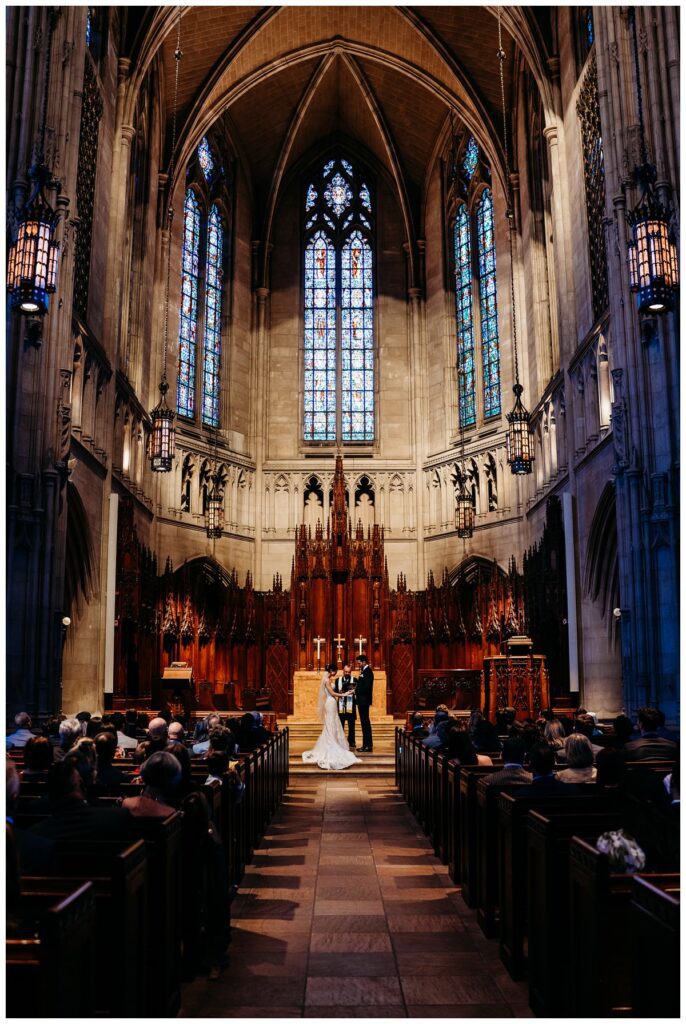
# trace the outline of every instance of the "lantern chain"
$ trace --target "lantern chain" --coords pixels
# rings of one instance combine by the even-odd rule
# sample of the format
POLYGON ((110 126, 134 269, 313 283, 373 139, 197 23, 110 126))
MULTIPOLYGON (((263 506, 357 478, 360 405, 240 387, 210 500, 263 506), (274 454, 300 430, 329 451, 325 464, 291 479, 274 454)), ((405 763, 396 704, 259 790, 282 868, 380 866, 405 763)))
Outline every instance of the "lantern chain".
POLYGON ((499 64, 499 72, 503 127, 503 134, 506 186, 506 192, 510 273, 510 287, 512 331, 514 356, 514 369, 515 383, 519 386, 519 374, 515 296, 513 235, 514 227, 514 214, 511 190, 511 176, 509 160, 509 152, 503 68, 505 53, 502 43, 501 10, 499 5, 498 10, 498 44, 497 57, 499 64))
POLYGON ((170 165, 168 175, 168 196, 167 225, 168 237, 164 316, 163 341, 163 369, 162 380, 166 385, 167 371, 169 305, 171 262, 171 236, 174 214, 172 198, 173 198, 177 121, 178 92, 180 63, 183 54, 180 47, 181 39, 181 13, 177 25, 177 40, 174 54, 175 66, 175 75, 170 165))

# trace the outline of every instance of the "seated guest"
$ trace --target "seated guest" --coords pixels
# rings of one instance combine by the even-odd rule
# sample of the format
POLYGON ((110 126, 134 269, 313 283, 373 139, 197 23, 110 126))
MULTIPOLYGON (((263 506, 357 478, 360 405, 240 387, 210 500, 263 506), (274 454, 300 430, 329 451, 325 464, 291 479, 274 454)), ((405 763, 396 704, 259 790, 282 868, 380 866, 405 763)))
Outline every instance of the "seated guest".
POLYGON ((208 776, 204 784, 207 785, 215 781, 223 782, 223 776, 228 772, 229 766, 229 754, 225 751, 211 751, 207 757, 208 776))
POLYGON ((91 713, 87 711, 80 711, 74 716, 81 725, 81 730, 83 736, 87 735, 87 728, 91 718, 91 713))
POLYGON ((48 738, 52 746, 56 747, 60 745, 59 726, 66 716, 61 715, 59 716, 54 716, 48 719, 43 726, 42 730, 42 734, 48 738))
POLYGON ((61 722, 59 728, 60 744, 54 751, 54 758, 55 762, 63 760, 67 754, 82 735, 81 723, 76 718, 68 718, 61 722))
POLYGON ((495 726, 482 716, 475 726, 472 736, 472 740, 475 747, 478 752, 498 752, 502 749, 495 726))
POLYGON ((146 739, 137 744, 132 757, 134 763, 140 765, 149 757, 153 750, 150 740, 146 739))
POLYGON ((625 747, 627 743, 633 739, 635 735, 633 724, 628 716, 620 714, 613 721, 612 745, 617 748, 621 748, 625 747))
POLYGON ((129 837, 130 817, 127 811, 117 807, 104 808, 89 806, 86 800, 86 791, 75 760, 70 756, 61 762, 53 765, 48 776, 47 790, 52 813, 50 817, 32 827, 31 832, 54 840, 62 840, 83 838, 109 840, 129 837))
POLYGON ((499 785, 497 786, 528 784, 532 783, 532 775, 523 766, 527 750, 521 740, 509 737, 504 741, 502 750, 503 768, 499 771, 485 776, 486 785, 499 785))
POLYGON ((246 712, 242 717, 240 721, 239 744, 241 751, 251 751, 255 749, 271 735, 261 724, 259 713, 246 712), (259 720, 255 718, 255 714, 259 716, 259 720))
POLYGON ((171 801, 175 799, 175 793, 181 781, 182 773, 178 758, 167 751, 154 751, 141 767, 141 776, 143 783, 143 789, 140 796, 128 797, 122 801, 122 808, 135 817, 158 817, 165 818, 174 813, 175 809, 171 801))
POLYGON ((116 731, 116 746, 123 751, 134 750, 137 745, 137 741, 135 737, 135 725, 131 736, 131 730, 127 731, 127 724, 124 715, 120 712, 115 712, 112 716, 111 721, 116 731))
POLYGON ((102 732, 104 724, 103 721, 102 716, 98 715, 93 715, 88 722, 86 728, 86 736, 95 740, 95 736, 102 732))
POLYGON ((31 729, 31 717, 25 712, 20 712, 15 716, 14 721, 16 728, 14 732, 6 736, 6 749, 17 748, 23 748, 26 744, 34 735, 31 729))
POLYGON ((553 770, 555 763, 555 751, 546 743, 538 743, 531 747, 528 753, 528 760, 533 776, 531 786, 532 791, 539 791, 543 793, 553 792, 564 792, 566 788, 564 783, 557 781, 553 770))
POLYGON ((138 734, 138 715, 135 709, 128 709, 124 715, 124 724, 121 731, 125 733, 125 735, 132 739, 136 739, 138 734))
MULTIPOLYGON (((43 875, 51 873, 54 862, 54 843, 47 839, 37 836, 26 830, 17 827, 15 823, 15 814, 20 791, 20 782, 16 767, 11 759, 6 758, 6 824, 11 827, 14 839, 15 849, 19 863, 19 872, 23 875, 43 875)), ((47 738, 41 737, 47 743, 47 738)))
POLYGON ((230 755, 237 755, 239 751, 239 744, 233 732, 226 727, 220 726, 212 729, 209 736, 210 745, 208 749, 208 756, 214 752, 225 752, 230 755))
POLYGON ((478 754, 467 731, 453 724, 447 735, 445 750, 448 759, 457 761, 461 765, 489 765, 493 763, 489 756, 478 754))
POLYGON ((671 740, 677 743, 679 742, 679 734, 673 730, 666 727, 666 719, 664 713, 658 709, 654 709, 657 713, 659 723, 657 728, 657 732, 660 737, 671 740))
POLYGON ((445 747, 447 742, 448 733, 453 723, 452 719, 447 710, 444 706, 440 706, 436 710, 433 721, 429 729, 429 733, 422 741, 425 746, 432 749, 440 749, 445 747))
POLYGON ((543 736, 545 740, 553 749, 558 750, 564 746, 565 738, 565 732, 562 724, 558 718, 553 718, 546 721, 543 731, 543 736))
POLYGON ((621 789, 624 785, 626 773, 626 758, 623 750, 614 748, 605 748, 600 751, 596 758, 596 786, 605 789, 621 789))
POLYGON ((185 746, 185 731, 181 722, 173 721, 168 727, 168 738, 169 742, 178 743, 185 746))
POLYGON ((101 732, 95 738, 96 762, 98 790, 102 792, 106 790, 114 795, 117 795, 124 778, 122 771, 118 768, 114 767, 113 762, 117 748, 117 741, 114 734, 110 732, 101 732))
POLYGON ((511 735, 516 721, 516 712, 514 708, 508 706, 496 711, 496 730, 499 736, 511 735))
POLYGON ((412 717, 411 724, 411 731, 412 735, 417 737, 420 739, 424 739, 429 734, 427 728, 425 727, 423 715, 419 712, 415 712, 412 717))
POLYGON ((181 769, 181 778, 175 790, 175 804, 178 808, 180 802, 184 800, 186 796, 196 788, 192 780, 191 759, 190 753, 186 747, 181 744, 172 742, 168 744, 166 750, 176 758, 181 769))
MULTIPOLYGON (((587 713, 582 714, 578 714, 574 721, 572 734, 582 735, 589 739, 594 758, 604 748, 592 742, 592 738, 595 733, 595 722, 592 716, 587 713)), ((557 758, 560 763, 566 763, 566 749, 564 747, 557 751, 557 758)))
POLYGON ((206 755, 209 748, 209 732, 213 727, 221 725, 221 717, 217 714, 210 714, 207 718, 197 723, 196 726, 194 739, 195 741, 192 747, 192 752, 194 756, 202 756, 206 755))
POLYGON ((579 733, 573 733, 565 739, 565 751, 567 768, 557 774, 558 780, 564 783, 591 783, 596 781, 596 770, 593 765, 593 751, 590 740, 585 736, 579 733))
POLYGON ((53 747, 48 738, 44 736, 32 736, 24 748, 24 766, 20 777, 27 780, 43 778, 46 774, 53 762, 53 747))
POLYGON ((627 759, 631 761, 644 760, 672 760, 676 758, 678 748, 676 743, 659 735, 658 730, 664 719, 661 712, 653 708, 646 707, 639 710, 638 715, 639 726, 641 737, 626 743, 625 748, 627 759))
POLYGON ((137 737, 141 738, 144 733, 146 736, 150 720, 149 716, 143 712, 138 712, 136 715, 137 737))
POLYGON ((168 741, 168 728, 167 723, 162 717, 155 717, 150 723, 148 729, 148 738, 151 744, 152 751, 161 751, 166 748, 168 741))
POLYGON ((81 737, 69 751, 65 760, 70 759, 76 766, 81 776, 87 796, 91 797, 93 788, 97 779, 97 757, 95 743, 90 737, 81 737))

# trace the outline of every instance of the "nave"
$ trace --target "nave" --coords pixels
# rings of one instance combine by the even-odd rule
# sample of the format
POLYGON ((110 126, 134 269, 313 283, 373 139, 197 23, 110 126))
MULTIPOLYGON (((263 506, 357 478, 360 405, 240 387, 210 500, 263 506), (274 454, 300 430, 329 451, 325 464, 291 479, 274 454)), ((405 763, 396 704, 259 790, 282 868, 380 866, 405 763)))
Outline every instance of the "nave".
POLYGON ((321 774, 292 782, 245 875, 233 904, 230 965, 217 980, 198 979, 182 991, 184 1017, 494 1017, 531 1016, 525 984, 511 981, 497 955, 497 945, 486 940, 477 924, 475 911, 468 909, 391 780, 350 776, 330 778, 321 774))

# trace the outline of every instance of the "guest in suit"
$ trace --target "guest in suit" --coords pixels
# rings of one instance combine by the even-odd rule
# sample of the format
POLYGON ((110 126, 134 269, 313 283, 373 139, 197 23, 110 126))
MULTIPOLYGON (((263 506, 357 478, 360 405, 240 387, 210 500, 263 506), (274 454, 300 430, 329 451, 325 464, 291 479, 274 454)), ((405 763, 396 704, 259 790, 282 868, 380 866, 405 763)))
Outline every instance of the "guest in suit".
POLYGON ((443 706, 436 709, 433 722, 430 727, 429 732, 423 741, 423 744, 431 749, 443 749, 447 746, 448 735, 453 723, 447 708, 443 706))
POLYGON ((629 761, 645 760, 672 760, 676 758, 678 747, 674 741, 663 738, 657 733, 664 719, 660 712, 652 708, 642 708, 638 713, 638 718, 641 738, 627 743, 624 748, 629 761))
POLYGON ((363 745, 361 749, 362 752, 372 752, 373 748, 372 730, 370 720, 370 710, 373 699, 373 686, 374 676, 366 655, 359 655, 356 660, 360 666, 360 670, 355 689, 355 696, 362 732, 363 745))
POLYGON ((338 693, 344 694, 353 693, 345 700, 339 700, 339 717, 344 733, 346 721, 348 725, 348 741, 350 749, 356 749, 356 743, 355 726, 357 715, 355 693, 355 683, 351 674, 351 667, 350 663, 344 663, 342 676, 334 681, 334 687, 338 693))
POLYGON ((564 783, 557 780, 553 771, 555 764, 555 751, 546 743, 538 743, 529 749, 529 764, 532 770, 532 782, 529 788, 531 792, 550 793, 563 793, 568 792, 568 788, 564 783))
POLYGON ((411 722, 411 734, 423 740, 429 733, 424 724, 424 719, 421 712, 415 712, 412 717, 411 722))
POLYGON ((485 777, 486 784, 502 786, 513 785, 525 785, 532 783, 532 775, 523 766, 527 750, 521 740, 514 738, 507 738, 503 744, 503 768, 499 771, 485 777))
POLYGON ((14 720, 16 728, 14 733, 9 734, 6 738, 6 749, 17 748, 23 748, 29 740, 33 738, 34 734, 31 730, 31 720, 29 715, 25 712, 21 712, 16 715, 14 720))

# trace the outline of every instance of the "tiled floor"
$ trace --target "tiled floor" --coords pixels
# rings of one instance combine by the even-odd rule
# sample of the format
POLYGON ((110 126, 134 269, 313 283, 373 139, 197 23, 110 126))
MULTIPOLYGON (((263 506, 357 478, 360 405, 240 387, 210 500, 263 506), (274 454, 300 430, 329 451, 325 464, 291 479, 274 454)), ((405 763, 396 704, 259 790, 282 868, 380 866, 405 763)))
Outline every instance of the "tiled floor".
POLYGON ((465 905, 391 781, 322 777, 293 784, 247 871, 233 906, 233 935, 229 966, 218 981, 199 980, 183 988, 183 1016, 195 1017, 491 1017, 531 1016, 525 984, 512 982, 499 959, 495 942, 484 939, 473 913, 465 905))

